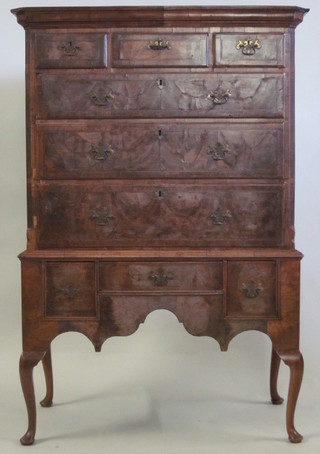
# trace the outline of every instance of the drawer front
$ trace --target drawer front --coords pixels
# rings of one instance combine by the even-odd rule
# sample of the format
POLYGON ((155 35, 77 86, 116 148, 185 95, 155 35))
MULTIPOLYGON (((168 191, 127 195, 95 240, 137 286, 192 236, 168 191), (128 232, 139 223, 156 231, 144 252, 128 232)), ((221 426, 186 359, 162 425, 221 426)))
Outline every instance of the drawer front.
POLYGON ((278 178, 282 175, 283 153, 283 125, 263 123, 259 124, 209 123, 175 123, 171 125, 160 123, 131 125, 127 123, 104 124, 93 129, 83 127, 80 131, 72 128, 67 131, 43 131, 40 135, 41 144, 39 149, 43 151, 42 177, 47 178, 121 178, 133 176, 148 177, 198 177, 218 177, 278 178))
POLYGON ((45 316, 50 317, 68 318, 79 317, 97 317, 96 295, 95 286, 95 266, 94 262, 47 262, 45 266, 45 316))
POLYGON ((218 34, 215 36, 216 48, 216 52, 215 59, 216 65, 237 66, 284 66, 284 35, 282 34, 269 35, 263 34, 254 35, 238 34, 218 34))
POLYGON ((226 117, 278 117, 283 115, 283 75, 275 74, 250 74, 188 75, 165 74, 158 76, 152 74, 144 75, 139 74, 98 76, 90 75, 60 75, 47 73, 38 75, 38 118, 86 118, 153 117, 226 117))
POLYGON ((165 34, 159 39, 159 35, 141 34, 135 34, 131 33, 121 34, 114 33, 112 36, 112 66, 117 67, 206 67, 208 60, 207 50, 208 46, 208 34, 165 34))
POLYGON ((219 246, 277 246, 281 244, 282 220, 282 189, 280 185, 242 186, 205 185, 199 186, 177 184, 157 186, 153 183, 148 185, 124 184, 111 186, 106 184, 64 184, 42 184, 37 228, 39 248, 74 247, 161 246, 219 246))
MULTIPOLYGON (((212 335, 212 326, 217 325, 217 320, 222 319, 223 309, 222 295, 149 295, 134 296, 132 295, 102 295, 99 299, 101 314, 102 329, 108 337, 114 335, 129 335, 136 331, 149 314, 158 309, 167 310, 173 313, 184 326, 188 332, 194 335, 212 335)), ((225 327, 221 328, 216 331, 218 337, 225 327)), ((231 329, 228 325, 227 330, 231 329)))
POLYGON ((100 291, 108 292, 113 291, 146 291, 175 292, 194 291, 199 292, 213 290, 222 290, 222 262, 200 263, 194 263, 178 262, 174 263, 160 262, 141 262, 137 263, 133 262, 111 262, 100 264, 100 291))
POLYGON ((228 263, 228 281, 227 304, 227 315, 233 317, 239 317, 243 318, 252 317, 260 317, 264 318, 277 316, 277 303, 276 280, 277 271, 275 261, 236 261, 228 263))
POLYGON ((63 34, 59 33, 37 33, 36 38, 35 59, 37 68, 93 68, 104 67, 107 65, 106 56, 106 35, 102 34, 67 33, 63 34))

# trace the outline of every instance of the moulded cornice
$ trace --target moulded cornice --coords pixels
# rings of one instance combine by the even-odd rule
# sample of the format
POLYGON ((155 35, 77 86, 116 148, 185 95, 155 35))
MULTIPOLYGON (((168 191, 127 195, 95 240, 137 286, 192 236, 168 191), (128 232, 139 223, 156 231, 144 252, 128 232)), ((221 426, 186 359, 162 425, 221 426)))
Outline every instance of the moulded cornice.
POLYGON ((10 11, 17 17, 18 22, 26 29, 37 28, 69 28, 86 27, 90 28, 103 27, 142 27, 201 26, 205 27, 212 26, 238 26, 281 27, 294 28, 302 21, 304 15, 310 10, 305 8, 285 6, 259 6, 253 7, 245 6, 237 7, 231 6, 225 7, 143 7, 40 7, 18 8, 10 11))

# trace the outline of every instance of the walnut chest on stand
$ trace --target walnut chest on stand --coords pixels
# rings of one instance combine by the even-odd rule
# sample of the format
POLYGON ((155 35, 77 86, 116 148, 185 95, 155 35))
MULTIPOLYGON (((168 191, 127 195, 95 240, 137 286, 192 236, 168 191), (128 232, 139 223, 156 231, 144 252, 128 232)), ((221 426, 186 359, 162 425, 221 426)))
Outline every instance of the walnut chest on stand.
POLYGON ((21 254, 23 347, 20 363, 20 376, 28 412, 28 428, 21 441, 25 446, 34 442, 36 423, 36 411, 32 373, 35 365, 42 360, 48 392, 40 404, 47 407, 52 404, 53 386, 50 345, 57 335, 71 330, 87 335, 98 352, 106 338, 133 334, 151 311, 163 308, 173 312, 189 333, 198 336, 212 336, 225 351, 231 339, 245 330, 258 330, 268 335, 272 343, 270 386, 272 403, 283 402, 276 389, 280 359, 291 368, 287 407, 287 431, 291 442, 300 442, 302 437, 294 428, 294 413, 303 373, 303 361, 299 348, 299 295, 301 254, 294 248, 294 30, 308 10, 295 7, 68 7, 62 8, 20 8, 12 11, 26 31, 27 169, 28 214, 27 250, 21 254))

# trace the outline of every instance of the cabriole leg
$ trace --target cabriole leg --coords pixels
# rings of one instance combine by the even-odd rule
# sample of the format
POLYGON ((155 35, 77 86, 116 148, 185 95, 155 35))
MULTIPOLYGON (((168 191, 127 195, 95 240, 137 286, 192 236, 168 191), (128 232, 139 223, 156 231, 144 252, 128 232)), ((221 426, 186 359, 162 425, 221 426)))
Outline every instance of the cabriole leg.
POLYGON ((283 404, 282 403, 284 399, 278 394, 277 386, 280 363, 281 359, 273 347, 272 348, 271 362, 270 375, 270 386, 271 402, 275 405, 283 404))
POLYGON ((52 365, 51 348, 49 347, 42 359, 42 363, 45 377, 46 385, 46 395, 42 401, 40 402, 41 406, 45 407, 49 407, 52 405, 53 395, 53 380, 52 365))
POLYGON ((303 362, 303 358, 299 350, 298 351, 290 352, 279 353, 281 358, 290 369, 290 380, 288 396, 286 419, 286 422, 289 439, 292 443, 298 443, 302 441, 303 437, 296 430, 294 424, 294 416, 297 400, 299 393, 303 376, 303 371, 304 367, 303 362))
POLYGON ((29 445, 33 444, 36 430, 36 409, 34 388, 33 379, 33 369, 43 357, 43 352, 33 352, 31 353, 23 353, 20 358, 20 362, 19 367, 21 384, 26 404, 28 416, 28 427, 26 432, 20 440, 22 445, 29 445))

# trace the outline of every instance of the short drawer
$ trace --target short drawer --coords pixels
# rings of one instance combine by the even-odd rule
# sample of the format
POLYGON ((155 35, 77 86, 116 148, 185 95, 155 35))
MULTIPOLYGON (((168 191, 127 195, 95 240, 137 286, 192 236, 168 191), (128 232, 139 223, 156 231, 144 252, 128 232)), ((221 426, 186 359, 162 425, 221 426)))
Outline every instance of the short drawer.
POLYGON ((276 261, 230 261, 228 264, 228 280, 227 303, 227 316, 244 318, 257 317, 265 318, 270 317, 272 318, 277 316, 277 293, 276 289, 277 275, 276 261))
POLYGON ((112 38, 112 66, 117 67, 206 67, 208 63, 208 57, 207 53, 208 43, 208 34, 174 34, 170 33, 161 35, 141 34, 128 33, 122 34, 113 33, 112 38))
POLYGON ((37 68, 86 68, 103 67, 107 65, 106 56, 106 35, 102 34, 66 33, 38 33, 36 36, 36 42, 35 59, 37 68))
POLYGON ((248 74, 188 74, 180 75, 178 79, 176 74, 126 74, 96 75, 39 73, 38 78, 38 118, 69 119, 138 118, 149 118, 214 117, 231 118, 282 117, 284 105, 283 94, 283 75, 254 73, 248 74))
POLYGON ((282 185, 239 185, 207 184, 197 185, 177 183, 165 183, 161 185, 129 182, 111 184, 91 181, 90 183, 74 183, 66 182, 41 184, 37 225, 38 243, 40 248, 77 247, 101 247, 178 246, 237 246, 241 247, 256 246, 269 247, 282 245, 283 219, 283 200, 282 185))
POLYGON ((270 35, 264 34, 253 35, 243 34, 217 34, 215 38, 216 45, 215 60, 216 65, 237 66, 284 66, 284 34, 274 34, 270 35))
POLYGON ((47 262, 45 266, 45 316, 50 317, 68 318, 79 317, 97 317, 96 293, 95 288, 95 266, 94 262, 47 262))
POLYGON ((183 292, 187 291, 198 292, 213 290, 222 290, 222 262, 199 263, 173 262, 156 262, 152 263, 148 262, 110 262, 110 263, 100 263, 100 291, 106 292, 115 291, 160 291, 168 293, 173 292, 183 292))
POLYGON ((41 176, 48 179, 89 178, 161 177, 232 178, 246 177, 251 178, 278 178, 282 176, 283 160, 283 123, 277 123, 236 123, 205 121, 201 124, 191 121, 187 123, 176 121, 171 124, 160 121, 146 124, 125 122, 120 121, 112 124, 104 122, 99 124, 81 126, 68 124, 68 128, 39 130, 39 155, 41 159, 41 176))

